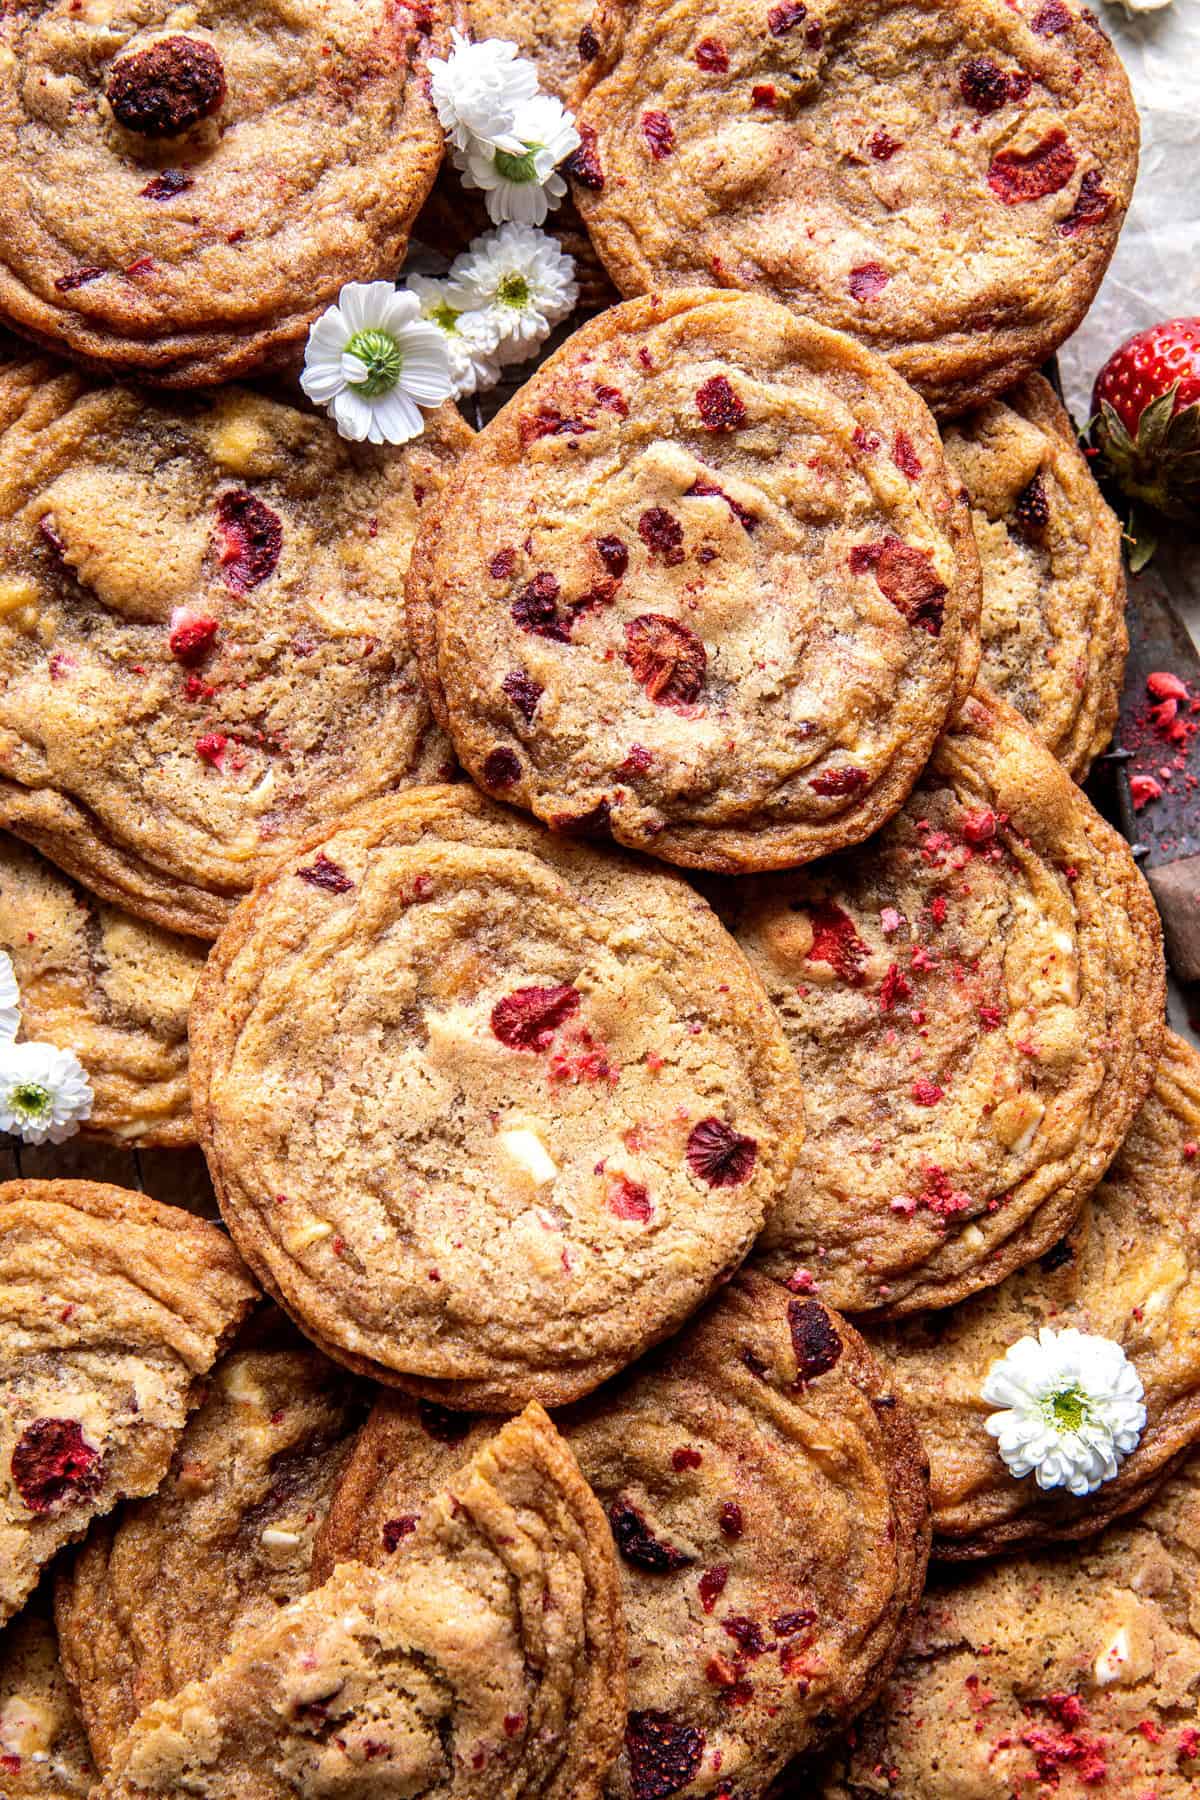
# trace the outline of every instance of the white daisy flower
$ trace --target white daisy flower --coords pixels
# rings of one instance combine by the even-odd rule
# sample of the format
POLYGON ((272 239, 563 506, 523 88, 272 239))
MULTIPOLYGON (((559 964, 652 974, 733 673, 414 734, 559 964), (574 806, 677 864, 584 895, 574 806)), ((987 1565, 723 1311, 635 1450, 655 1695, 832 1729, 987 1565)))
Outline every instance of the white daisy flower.
POLYGON ((580 138, 571 116, 553 96, 538 94, 520 104, 513 118, 512 133, 515 149, 473 136, 465 147, 454 149, 454 161, 467 186, 484 190, 489 216, 496 225, 511 220, 530 225, 542 225, 551 205, 557 206, 568 189, 556 167, 579 146, 580 138))
POLYGON ((85 1071, 73 1051, 38 1042, 0 1044, 0 1130, 18 1135, 28 1144, 60 1143, 77 1132, 80 1123, 90 1117, 94 1098, 85 1071))
POLYGON ((1107 1338, 1068 1328, 1059 1332, 1043 1326, 1037 1338, 1025 1336, 990 1368, 981 1390, 983 1400, 1005 1409, 992 1414, 985 1423, 1008 1469, 1019 1478, 1034 1472, 1039 1488, 1065 1488, 1074 1496, 1085 1496, 1117 1475, 1120 1462, 1136 1448, 1146 1421, 1143 1384, 1121 1347, 1107 1338))
POLYGON ((476 238, 451 266, 450 277, 470 307, 485 311, 497 328, 496 360, 502 365, 525 361, 548 336, 552 328, 572 311, 578 298, 574 259, 563 251, 554 238, 529 225, 510 223, 476 238))
POLYGON ((451 396, 452 386, 444 334, 421 316, 416 294, 398 290, 389 282, 349 283, 309 331, 301 387, 310 400, 326 409, 342 436, 354 441, 401 444, 419 435, 425 426, 419 407, 434 407, 451 396))
POLYGON ((431 99, 450 143, 459 150, 467 150, 473 138, 520 155, 523 145, 513 134, 513 119, 518 108, 538 93, 538 76, 533 64, 518 55, 518 45, 507 40, 487 39, 475 44, 454 28, 450 57, 429 59, 431 99))
POLYGON ((0 1043, 14 1038, 19 1025, 19 991, 11 959, 7 952, 0 952, 0 1043))
POLYGON ((492 387, 498 379, 499 367, 496 353, 501 327, 489 311, 476 309, 474 302, 454 281, 413 274, 407 279, 408 288, 418 299, 422 318, 431 321, 444 334, 454 395, 458 397, 492 387))

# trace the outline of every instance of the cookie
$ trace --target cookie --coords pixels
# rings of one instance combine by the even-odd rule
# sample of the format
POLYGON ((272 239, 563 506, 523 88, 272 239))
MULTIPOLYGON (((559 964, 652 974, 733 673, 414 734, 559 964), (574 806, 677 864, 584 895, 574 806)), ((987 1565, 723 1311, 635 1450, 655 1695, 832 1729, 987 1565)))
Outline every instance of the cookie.
POLYGON ((60 1665, 57 1642, 48 1611, 33 1605, 22 1616, 11 1623, 0 1638, 0 1790, 7 1800, 87 1800, 96 1777, 85 1735, 60 1665))
POLYGON ((191 387, 298 359, 309 327, 346 282, 389 277, 400 267, 412 222, 441 162, 444 139, 426 92, 426 57, 448 37, 442 0, 273 0, 249 10, 237 0, 212 0, 182 12, 164 0, 147 0, 132 14, 114 0, 92 0, 83 12, 70 0, 35 0, 9 16, 0 86, 0 156, 6 175, 0 202, 0 314, 22 334, 106 372, 121 371, 167 386, 191 387))
POLYGON ((681 0, 667 12, 649 0, 606 0, 591 24, 598 48, 573 96, 582 143, 573 160, 574 191, 587 227, 617 286, 626 295, 705 284, 762 291, 884 354, 939 412, 955 413, 997 395, 1046 359, 1083 318, 1111 257, 1137 169, 1138 120, 1126 76, 1094 13, 1062 0, 964 0, 914 7, 886 0, 681 0))
POLYGON ((687 866, 738 872, 798 864, 865 837, 901 805, 978 659, 979 566, 967 513, 927 410, 877 357, 761 297, 698 290, 629 302, 588 323, 561 347, 475 440, 424 520, 407 587, 411 631, 435 709, 479 784, 561 830, 608 831, 619 842, 687 866))
MULTIPOLYGON (((608 1516, 618 1548, 629 1637, 629 1716, 624 1749, 605 1790, 615 1800, 644 1800, 651 1794, 720 1793, 756 1795, 792 1755, 824 1739, 876 1690, 901 1646, 921 1592, 929 1543, 924 1454, 909 1417, 894 1399, 857 1333, 817 1301, 796 1299, 762 1276, 740 1275, 683 1335, 618 1382, 560 1417, 560 1428, 608 1516)), ((392 1568, 433 1494, 490 1430, 394 1395, 380 1400, 361 1436, 317 1546, 318 1571, 350 1558, 392 1568)))
POLYGON ((328 420, 238 389, 169 404, 38 361, 0 369, 0 820, 103 898, 169 930, 214 938, 239 896, 301 836, 366 797, 444 771, 449 747, 432 725, 398 601, 422 500, 437 486, 472 434, 451 406, 430 417, 424 436, 402 450, 349 445, 328 420))
POLYGON ((942 432, 946 458, 965 484, 983 572, 981 681, 1015 707, 1073 776, 1083 780, 1093 758, 1108 745, 1115 725, 1128 642, 1124 614, 1126 596, 1119 521, 1102 496, 1077 445, 1071 421, 1046 380, 1037 375, 942 432))
POLYGON ((599 1800, 602 1777, 618 1751, 625 1713, 625 1643, 614 1548, 606 1519, 569 1452, 540 1408, 532 1406, 485 1444, 426 1510, 424 1520, 386 1574, 354 1564, 235 1644, 213 1674, 143 1712, 97 1796, 112 1800, 186 1792, 200 1800, 292 1800, 295 1795, 405 1795, 407 1800, 468 1800, 484 1793, 555 1800, 599 1800))
POLYGON ((0 834, 0 948, 10 956, 20 991, 21 1037, 75 1050, 87 1074, 94 1094, 93 1110, 82 1131, 129 1145, 174 1147, 195 1143, 187 1070, 187 1018, 192 992, 204 962, 204 948, 194 940, 165 932, 95 898, 31 849, 0 834))
POLYGON ((912 1645, 880 1701, 823 1777, 809 1770, 779 1800, 872 1800, 873 1796, 977 1800, 1043 1799, 1110 1800, 1190 1800, 1200 1779, 1200 1624, 1195 1603, 1200 1584, 1200 1456, 1195 1455, 1137 1520, 1111 1529, 1091 1545, 1003 1560, 929 1592, 912 1645))
POLYGON ((474 39, 501 39, 516 43, 521 55, 536 64, 540 88, 567 102, 595 41, 589 26, 594 0, 534 0, 534 4, 515 4, 513 0, 468 0, 467 11, 474 39))
POLYGON ((557 839, 463 786, 411 791, 367 807, 281 863, 238 911, 212 953, 192 1010, 192 1077, 197 1127, 225 1218, 247 1261, 312 1339, 358 1371, 456 1405, 509 1410, 531 1397, 558 1404, 580 1397, 683 1322, 746 1254, 793 1163, 802 1129, 802 1099, 783 1035, 762 989, 706 903, 677 877, 557 839))
POLYGON ((0 1624, 31 1594, 42 1565, 124 1497, 152 1494, 163 1479, 188 1413, 201 1399, 201 1380, 258 1296, 223 1231, 188 1214, 116 1187, 78 1181, 16 1181, 0 1184, 0 1610, 0 1624))
POLYGON ((1160 927, 1153 901, 1124 839, 1105 823, 1014 711, 993 697, 977 693, 961 710, 905 809, 872 843, 809 872, 745 885, 720 903, 784 1021, 804 1084, 808 1136, 785 1199, 771 1213, 759 1246, 764 1267, 846 1310, 895 1316, 959 1301, 1045 1252, 1067 1231, 1122 1140, 1150 1087, 1162 1038, 1165 1001, 1160 927))
POLYGON ((941 1557, 967 1558, 1092 1534, 1145 1501, 1171 1465, 1200 1435, 1200 1054, 1169 1033, 1153 1087, 1120 1150, 1069 1235, 1035 1263, 957 1308, 867 1330, 869 1340, 919 1424, 932 1464, 936 1549, 941 1557), (1113 1479, 1082 1500, 1012 1477, 984 1426, 990 1409, 979 1394, 989 1369, 1016 1341, 1045 1325, 1097 1334, 1120 1344, 1144 1383, 1147 1420, 1140 1442, 1113 1479))
POLYGON ((214 1370, 207 1397, 178 1440, 166 1480, 156 1495, 125 1508, 117 1522, 94 1529, 56 1586, 56 1615, 64 1666, 79 1702, 96 1762, 103 1771, 145 1706, 212 1672, 236 1636, 271 1620, 281 1607, 309 1590, 313 1539, 335 1490, 360 1416, 352 1381, 312 1350, 283 1342, 276 1347, 239 1348, 214 1370))

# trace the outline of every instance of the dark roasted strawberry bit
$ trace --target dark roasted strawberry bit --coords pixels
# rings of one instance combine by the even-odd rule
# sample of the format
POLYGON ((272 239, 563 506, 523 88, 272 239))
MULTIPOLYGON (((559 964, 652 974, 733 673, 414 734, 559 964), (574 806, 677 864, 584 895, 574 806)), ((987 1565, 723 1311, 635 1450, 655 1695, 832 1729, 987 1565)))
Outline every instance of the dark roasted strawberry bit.
POLYGON ((703 1461, 703 1456, 701 1452, 690 1446, 679 1446, 672 1453, 672 1468, 677 1472, 700 1467, 703 1461))
POLYGON ((581 61, 586 63, 594 60, 599 51, 599 39, 590 24, 585 24, 580 31, 578 39, 578 51, 581 61))
POLYGON ((596 539, 596 545, 599 556, 609 574, 618 580, 624 576, 628 567, 629 554, 627 545, 621 538, 614 535, 606 535, 596 539))
POLYGON ((651 554, 660 556, 667 566, 676 566, 684 560, 682 524, 668 511, 661 507, 653 507, 642 513, 638 523, 639 535, 651 554))
POLYGON ((221 60, 215 48, 205 40, 179 35, 156 40, 152 45, 119 60, 110 72, 105 93, 114 116, 123 127, 144 136, 159 137, 179 135, 216 111, 226 98, 226 83, 221 60))
POLYGON ((892 453, 892 459, 896 467, 911 480, 919 479, 923 466, 917 456, 912 442, 907 433, 901 430, 896 433, 892 453))
POLYGON ((653 157, 657 161, 665 159, 674 151, 676 142, 674 129, 668 114, 658 110, 646 110, 641 117, 641 130, 642 136, 653 157))
POLYGON ((501 789, 513 786, 520 779, 522 770, 519 756, 508 746, 499 746, 489 751, 483 762, 482 773, 484 784, 490 788, 501 789))
POLYGON ((711 431, 724 431, 738 429, 745 421, 745 406, 725 375, 715 375, 702 384, 696 395, 697 406, 704 426, 711 431))
POLYGON ((610 1210, 619 1218, 640 1223, 646 1223, 652 1215, 652 1208, 647 1187, 622 1175, 618 1175, 610 1179, 607 1192, 607 1202, 610 1210))
POLYGON ((184 619, 173 628, 168 639, 169 648, 174 657, 186 666, 194 666, 200 663, 212 648, 219 630, 218 621, 209 617, 194 619, 184 619))
POLYGON ((595 429, 594 425, 575 417, 566 417, 553 408, 541 407, 537 413, 524 415, 519 421, 518 432, 522 447, 548 436, 579 436, 595 429))
POLYGON ((1004 73, 992 59, 983 54, 968 60, 959 70, 959 88, 965 102, 981 114, 990 114, 1004 105, 1008 97, 1008 82, 1004 73))
POLYGON ((584 187, 592 191, 603 191, 605 180, 597 149, 597 135, 594 128, 584 125, 579 127, 580 144, 563 165, 566 173, 584 187))
POLYGON ((1104 189, 1099 171, 1093 169, 1086 172, 1082 178, 1078 194, 1070 212, 1059 224, 1059 235, 1066 237, 1075 236, 1084 230, 1103 221, 1110 213, 1113 203, 1113 196, 1104 189))
POLYGON ((540 699, 545 689, 522 670, 514 670, 504 677, 501 684, 502 690, 528 723, 532 722, 540 699))
POLYGON ((757 84, 752 87, 751 99, 753 107, 765 110, 773 109, 776 103, 777 96, 775 87, 771 84, 757 84))
POLYGON ((209 732, 201 735, 195 742, 194 749, 199 759, 212 767, 220 769, 228 746, 228 737, 220 732, 209 732))
POLYGON ((102 267, 93 265, 79 268, 57 279, 54 284, 57 291, 62 292, 73 291, 102 277, 107 271, 102 267))
POLYGON ((529 633, 564 642, 568 640, 570 621, 560 616, 557 604, 560 588, 556 577, 548 571, 540 571, 526 586, 511 607, 511 616, 519 627, 529 633))
POLYGON ((1049 522, 1050 512, 1048 497, 1042 475, 1038 471, 1021 491, 1016 500, 1013 515, 1015 524, 1021 533, 1028 538, 1036 539, 1041 536, 1049 522))
POLYGON ((1077 160, 1062 128, 1055 128, 1030 151, 1003 150, 992 159, 987 178, 989 187, 1006 206, 1035 201, 1059 191, 1068 184, 1074 172, 1077 160))
POLYGON ((860 767, 848 764, 828 769, 811 778, 808 784, 813 791, 822 796, 843 796, 857 792, 868 783, 870 778, 868 772, 860 767))
POLYGON ((385 1521, 382 1528, 382 1541, 385 1552, 394 1553, 401 1541, 415 1530, 418 1520, 415 1515, 404 1515, 399 1517, 385 1521))
POLYGON ((606 384, 598 384, 595 389, 596 398, 602 406, 623 418, 628 416, 628 403, 622 391, 616 387, 606 384))
POLYGON ((843 1344, 824 1307, 816 1300, 793 1299, 788 1302, 787 1317, 800 1381, 808 1382, 832 1369, 841 1357, 843 1344))
POLYGON ((1071 11, 1059 0, 1045 0, 1031 21, 1031 29, 1037 34, 1044 37, 1057 35, 1069 29, 1072 22, 1071 11))
POLYGON ((738 1644, 742 1654, 752 1659, 760 1656, 773 1646, 769 1644, 761 1624, 754 1619, 741 1615, 731 1615, 722 1621, 722 1630, 738 1644))
POLYGON ((473 1422, 471 1414, 446 1408, 436 1402, 422 1399, 417 1402, 419 1421, 426 1434, 443 1444, 455 1444, 466 1438, 473 1422))
POLYGON ((895 139, 882 127, 874 132, 868 143, 869 152, 874 160, 886 162, 890 160, 903 146, 901 141, 895 139))
POLYGON ((314 887, 335 894, 341 894, 351 891, 355 884, 342 867, 321 851, 310 866, 299 868, 296 872, 299 878, 314 887))
POLYGON ((709 37, 700 40, 695 49, 695 61, 700 68, 708 72, 719 73, 727 72, 729 66, 728 55, 724 45, 717 39, 709 37))
POLYGON ((105 1474, 104 1458, 99 1450, 86 1443, 79 1421, 48 1416, 34 1421, 22 1431, 13 1450, 10 1465, 13 1482, 26 1508, 36 1514, 50 1514, 91 1499, 103 1485, 105 1474))
POLYGON ((628 1500, 620 1498, 610 1506, 608 1515, 617 1549, 625 1560, 637 1567, 655 1574, 670 1573, 691 1565, 695 1560, 693 1556, 657 1538, 650 1529, 644 1515, 628 1500))
POLYGON ((868 262, 851 269, 848 280, 848 289, 852 298, 861 303, 874 299, 885 289, 891 278, 890 273, 878 262, 868 262))
POLYGON ((180 169, 167 169, 151 179, 139 192, 141 197, 160 202, 165 201, 192 188, 194 184, 194 178, 180 169))
POLYGON ((626 622, 624 658, 635 679, 644 689, 651 700, 660 705, 689 704, 697 699, 703 686, 707 665, 707 653, 703 644, 690 628, 664 615, 644 614, 626 622))
POLYGON ((500 581, 507 580, 511 575, 515 566, 516 554, 514 550, 506 547, 501 549, 492 556, 489 565, 489 573, 494 580, 500 581))
POLYGON ((38 522, 38 532, 46 546, 60 563, 65 562, 66 552, 66 544, 56 528, 53 513, 46 513, 38 522))
POLYGON ((852 572, 862 573, 871 568, 882 592, 910 624, 937 637, 942 627, 947 586, 937 576, 929 552, 890 536, 875 544, 855 546, 849 555, 852 572))
POLYGON ((824 30, 820 22, 813 20, 806 26, 804 35, 806 45, 810 48, 815 50, 820 48, 824 42, 824 30))
POLYGON ((767 21, 769 31, 776 37, 785 35, 807 17, 807 8, 802 0, 783 0, 783 3, 774 6, 768 13, 767 21))
POLYGON ((625 1744, 630 1770, 631 1800, 668 1800, 689 1784, 700 1768, 706 1741, 703 1732, 660 1711, 635 1711, 630 1713, 625 1731, 625 1744))
POLYGON ((737 1133, 728 1124, 716 1117, 708 1117, 694 1126, 688 1137, 686 1151, 688 1165, 696 1176, 712 1187, 727 1187, 740 1185, 751 1177, 757 1158, 757 1143, 753 1138, 737 1133))
POLYGON ((730 1541, 735 1541, 741 1537, 744 1529, 744 1521, 741 1507, 735 1501, 723 1502, 718 1515, 718 1525, 723 1536, 730 1541))
POLYGON ((816 1622, 816 1613, 810 1609, 801 1609, 782 1614, 771 1621, 771 1628, 779 1637, 791 1637, 811 1626, 816 1622))
POLYGON ((602 799, 582 813, 561 812, 553 814, 548 822, 553 831, 569 835, 587 837, 598 837, 608 835, 611 830, 611 809, 607 799, 602 799))
POLYGON ((807 954, 807 961, 827 963, 840 978, 855 986, 862 980, 862 965, 869 953, 867 945, 859 938, 852 920, 835 902, 819 901, 807 908, 814 938, 807 954))
POLYGON ((733 499, 718 485, 703 476, 698 476, 686 492, 687 496, 718 497, 722 499, 747 532, 752 532, 759 522, 757 516, 733 499))
POLYGON ((496 1003, 490 1015, 491 1028, 497 1038, 509 1048, 532 1051, 543 1051, 549 1048, 556 1032, 564 1022, 578 1011, 581 1001, 580 992, 568 983, 553 987, 532 986, 515 990, 496 1003))
POLYGON ((282 525, 278 515, 255 496, 244 490, 231 490, 220 495, 216 503, 218 552, 224 582, 234 593, 245 594, 265 581, 277 567, 282 547, 282 525))
POLYGON ((703 1610, 707 1614, 711 1614, 718 1599, 726 1586, 729 1570, 727 1565, 717 1565, 704 1571, 700 1577, 698 1585, 699 1596, 703 1610))

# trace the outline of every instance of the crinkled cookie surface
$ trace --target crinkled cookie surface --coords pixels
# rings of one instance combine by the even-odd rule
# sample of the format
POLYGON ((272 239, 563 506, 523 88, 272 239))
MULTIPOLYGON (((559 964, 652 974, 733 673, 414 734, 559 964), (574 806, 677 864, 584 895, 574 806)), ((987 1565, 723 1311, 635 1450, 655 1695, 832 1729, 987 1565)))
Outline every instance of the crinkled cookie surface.
POLYGON ((0 1790, 7 1800, 86 1800, 97 1777, 84 1732, 60 1664, 54 1629, 46 1609, 34 1601, 0 1636, 0 1790))
POLYGON ((579 329, 478 436, 425 522, 407 581, 410 624, 432 701, 467 767, 483 787, 561 830, 603 834, 676 863, 733 872, 795 865, 865 837, 901 805, 978 659, 979 566, 967 512, 927 409, 879 358, 761 297, 702 290, 626 302, 579 329))
POLYGON ((1112 254, 1137 169, 1138 122, 1125 73, 1093 12, 1060 0, 768 0, 606 0, 593 21, 599 48, 574 96, 583 143, 573 162, 577 202, 616 284, 627 294, 702 284, 760 290, 880 351, 940 411, 953 413, 992 397, 1043 361, 1082 319, 1112 254))

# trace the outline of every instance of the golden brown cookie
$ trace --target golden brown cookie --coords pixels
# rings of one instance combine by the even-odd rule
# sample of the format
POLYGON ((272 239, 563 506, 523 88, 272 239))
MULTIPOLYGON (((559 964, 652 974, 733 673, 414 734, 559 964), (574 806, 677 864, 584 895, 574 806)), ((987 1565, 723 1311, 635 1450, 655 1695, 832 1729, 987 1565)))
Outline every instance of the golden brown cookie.
POLYGON ((1200 1457, 1196 1454, 1137 1520, 1112 1528, 1093 1544, 1004 1560, 929 1591, 911 1648, 876 1706, 827 1769, 797 1771, 795 1782, 780 1789, 779 1800, 1002 1800, 1193 1800, 1200 1775, 1200 1457))
POLYGON ((0 1623, 19 1607, 34 1587, 41 1565, 124 1497, 152 1494, 162 1482, 187 1415, 202 1397, 201 1380, 258 1295, 223 1231, 191 1215, 116 1187, 78 1181, 13 1181, 0 1188, 0 1623))
POLYGON ((309 325, 347 282, 393 276, 403 259, 409 228, 442 160, 443 138, 426 91, 426 56, 446 35, 447 10, 439 0, 282 0, 207 0, 180 10, 165 0, 145 0, 132 11, 113 0, 32 0, 8 12, 0 80, 0 313, 26 336, 97 366, 173 386, 195 386, 298 358, 309 325))
POLYGON ((472 435, 452 406, 430 417, 423 437, 401 450, 347 444, 329 421, 239 389, 166 405, 130 388, 105 387, 44 361, 0 370, 0 821, 103 897, 167 929, 213 938, 236 901, 292 842, 362 799, 444 771, 449 746, 433 727, 398 602, 420 509, 472 435))
POLYGON ((1115 724, 1128 641, 1124 616, 1126 594, 1119 522, 1101 494, 1078 447, 1069 416, 1044 377, 1033 375, 1001 397, 942 431, 947 460, 965 484, 983 572, 981 681, 1016 708, 1072 775, 1083 780, 1093 757, 1107 746, 1115 724))
POLYGON ((539 1800, 598 1800, 605 1772, 618 1751, 625 1714, 625 1641, 614 1549, 606 1520, 570 1453, 540 1408, 533 1405, 484 1445, 426 1510, 424 1519, 386 1573, 346 1564, 328 1582, 239 1640, 213 1674, 143 1712, 98 1794, 108 1800, 189 1794, 200 1800, 294 1800, 294 1796, 404 1796, 406 1800, 474 1800, 478 1796, 539 1796, 539 1800))
POLYGON ((82 1132, 134 1145, 175 1147, 195 1143, 187 1069, 187 1018, 192 992, 204 963, 204 948, 193 939, 165 932, 95 898, 28 847, 0 833, 0 948, 10 956, 20 991, 21 1037, 73 1050, 80 1059, 93 1090, 94 1106, 82 1132))
POLYGON ((905 808, 874 841, 808 872, 741 885, 727 895, 728 918, 783 1018, 804 1084, 808 1135, 785 1199, 770 1215, 758 1249, 764 1268, 844 1309, 895 1316, 961 1300, 1046 1251, 1067 1231, 1119 1145, 1151 1085, 1163 1032, 1164 976, 1158 913, 1124 839, 1105 823, 1011 707, 980 692, 962 708, 905 808))
POLYGON ((192 1010, 192 1076, 197 1126, 225 1218, 249 1263, 311 1338, 354 1369, 455 1405, 509 1409, 533 1394, 557 1404, 582 1396, 683 1322, 743 1259, 790 1170, 802 1134, 802 1101, 791 1058, 765 993, 707 904, 676 876, 558 839, 463 785, 400 794, 362 810, 285 860, 238 911, 212 953, 192 1010))
POLYGON ((942 413, 980 404, 1042 363, 1081 321, 1111 257, 1137 168, 1138 120, 1126 76, 1093 12, 1061 0, 672 0, 605 0, 591 22, 598 48, 573 96, 583 143, 572 161, 576 197, 589 232, 617 285, 625 295, 705 284, 759 290, 826 324, 850 333, 883 355, 942 413))
POLYGON ((535 62, 541 89, 567 102, 593 41, 587 30, 593 7, 592 0, 528 0, 520 5, 513 0, 468 0, 467 9, 472 36, 477 40, 500 39, 517 43, 521 55, 535 62))
POLYGON ((561 347, 475 440, 425 519, 407 584, 410 627, 433 704, 468 769, 484 788, 564 831, 599 832, 678 864, 736 872, 796 865, 865 837, 901 805, 976 663, 980 575, 968 514, 926 408, 880 359, 761 297, 704 290, 628 302, 589 322, 561 347))
POLYGON ((937 1554, 952 1558, 974 1557, 1092 1533, 1145 1502, 1170 1466, 1200 1435, 1200 1055, 1182 1040, 1168 1033, 1153 1088, 1110 1168, 1068 1236, 1030 1266, 954 1309, 868 1330, 868 1339, 917 1419, 931 1460, 937 1554), (984 1426, 991 1408, 979 1393, 989 1369, 1015 1342, 1044 1326, 1094 1333, 1121 1344, 1144 1385, 1147 1420, 1140 1442, 1114 1478, 1081 1500, 1011 1476, 984 1426))
POLYGON ((86 1800, 96 1778, 87 1740, 60 1664, 57 1642, 47 1607, 34 1603, 0 1635, 0 1792, 6 1800, 86 1800))
POLYGON ((155 1495, 125 1508, 117 1521, 96 1527, 56 1585, 56 1617, 64 1666, 80 1705, 95 1759, 103 1771, 144 1707, 212 1671, 223 1658, 235 1636, 266 1622, 309 1588, 313 1544, 349 1452, 361 1411, 352 1380, 313 1349, 287 1343, 286 1333, 275 1332, 276 1343, 235 1350, 213 1371, 206 1398, 179 1438, 165 1482, 155 1495))
MULTIPOLYGON (((605 1789, 611 1800, 700 1793, 758 1794, 789 1757, 823 1739, 871 1697, 900 1650, 921 1591, 929 1542, 924 1454, 908 1416, 897 1404, 856 1332, 817 1301, 794 1299, 763 1277, 740 1275, 681 1337, 558 1422, 608 1517, 618 1547, 629 1636, 629 1713, 624 1748, 605 1789)), ((399 1561, 432 1496, 492 1428, 397 1396, 381 1399, 362 1433, 317 1547, 317 1573, 351 1558, 389 1569, 399 1561)))

